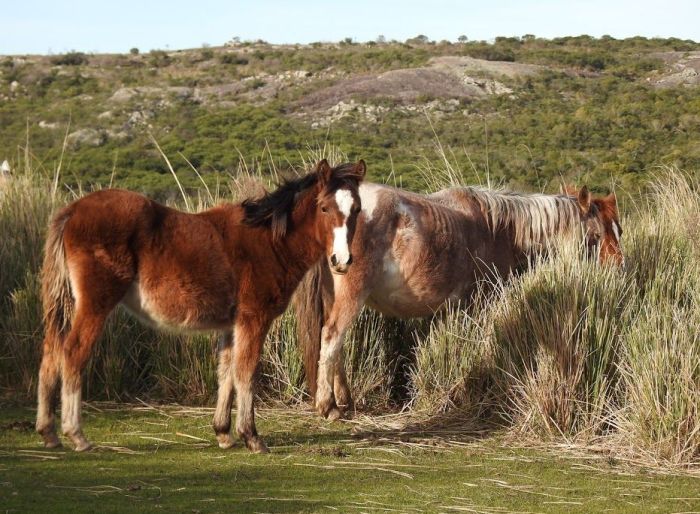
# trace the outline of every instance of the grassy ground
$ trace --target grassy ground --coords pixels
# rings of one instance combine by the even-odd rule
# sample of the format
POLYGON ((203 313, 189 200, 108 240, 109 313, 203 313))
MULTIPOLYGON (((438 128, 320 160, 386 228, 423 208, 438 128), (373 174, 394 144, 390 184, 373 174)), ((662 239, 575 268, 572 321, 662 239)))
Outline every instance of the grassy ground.
POLYGON ((225 452, 214 445, 210 425, 211 409, 93 404, 85 408, 85 426, 97 448, 87 454, 75 454, 70 450, 44 451, 32 429, 34 409, 13 407, 0 409, 0 508, 6 512, 64 512, 168 511, 173 512, 415 512, 419 511, 510 512, 700 512, 700 480, 697 476, 668 474, 632 468, 610 457, 582 456, 569 452, 518 448, 512 441, 497 435, 484 439, 441 433, 402 434, 361 431, 357 422, 331 423, 297 409, 262 409, 259 413, 259 428, 271 448, 271 455, 251 455, 240 447, 225 452))

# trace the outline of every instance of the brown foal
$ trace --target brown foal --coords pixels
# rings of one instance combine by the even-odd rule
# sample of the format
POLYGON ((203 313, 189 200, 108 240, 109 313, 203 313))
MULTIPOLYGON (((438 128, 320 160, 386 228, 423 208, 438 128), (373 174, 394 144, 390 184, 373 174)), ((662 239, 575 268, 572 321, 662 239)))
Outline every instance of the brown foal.
POLYGON ((61 427, 79 452, 91 448, 81 429, 81 373, 110 313, 120 304, 140 318, 157 327, 190 330, 213 330, 223 333, 218 355, 218 398, 213 424, 220 448, 229 448, 234 444, 230 434, 233 388, 237 393, 236 431, 251 451, 267 452, 266 446, 256 432, 254 420, 254 373, 259 361, 262 344, 272 321, 286 309, 289 299, 306 271, 325 254, 335 272, 345 273, 351 261, 350 247, 360 206, 358 187, 365 174, 364 161, 332 168, 323 159, 313 173, 286 183, 264 197, 237 204, 225 204, 194 215, 169 208, 138 194, 121 190, 104 190, 87 195, 59 211, 50 223, 42 277, 42 294, 46 329, 38 390, 38 408, 36 428, 49 448, 61 445, 54 426, 57 385, 61 379, 61 427))

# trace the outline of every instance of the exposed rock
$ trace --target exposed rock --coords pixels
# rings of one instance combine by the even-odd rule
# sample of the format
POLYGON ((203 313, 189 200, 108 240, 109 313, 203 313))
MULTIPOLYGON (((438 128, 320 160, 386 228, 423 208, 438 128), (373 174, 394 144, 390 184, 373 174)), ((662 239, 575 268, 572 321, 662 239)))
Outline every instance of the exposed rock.
MULTIPOLYGON (((447 113, 456 112, 460 107, 460 100, 456 99, 438 100, 433 100, 425 103, 400 105, 391 107, 380 105, 360 103, 352 99, 348 101, 341 101, 327 109, 324 114, 315 116, 314 121, 310 124, 312 128, 326 127, 339 120, 347 116, 356 115, 360 121, 375 123, 391 111, 401 112, 407 114, 413 114, 423 112, 429 112, 432 117, 438 118, 447 113)), ((463 111, 464 116, 469 114, 463 111)))
POLYGON ((307 95, 299 104, 304 108, 327 108, 342 101, 346 102, 353 98, 366 101, 372 99, 389 98, 406 104, 414 103, 422 97, 445 98, 468 98, 481 96, 485 94, 480 88, 466 85, 457 77, 450 73, 426 68, 392 70, 384 73, 349 78, 338 83, 307 95))
POLYGON ((113 116, 113 112, 111 111, 106 111, 101 113, 96 117, 99 119, 111 119, 113 116))
POLYGON ((154 112, 147 110, 141 110, 132 112, 127 120, 126 125, 128 127, 147 126, 150 119, 154 117, 154 112))
POLYGON ((101 131, 90 128, 86 128, 75 131, 69 134, 66 139, 68 145, 72 147, 86 146, 90 146, 94 147, 102 145, 105 141, 105 134, 101 131))
POLYGON ((127 102, 137 94, 135 88, 119 88, 109 99, 110 102, 119 103, 123 103, 127 102))
POLYGON ((17 91, 20 85, 18 81, 15 80, 10 83, 10 92, 14 93, 15 92, 17 91))
POLYGON ((462 80, 464 84, 473 87, 477 87, 484 91, 487 95, 495 95, 512 94, 514 90, 495 80, 483 78, 476 78, 468 76, 463 76, 462 80))
POLYGON ((547 69, 546 67, 537 65, 503 61, 491 61, 464 56, 442 56, 440 57, 434 57, 429 60, 429 64, 434 67, 457 71, 461 74, 468 73, 477 73, 492 77, 497 77, 504 76, 510 78, 515 78, 523 76, 531 76, 539 73, 547 69))
POLYGON ((7 159, 5 159, 0 166, 0 175, 4 176, 6 175, 10 175, 12 170, 10 165, 7 159))
POLYGON ((114 140, 121 141, 128 138, 129 137, 129 133, 123 130, 115 131, 117 130, 107 130, 106 133, 106 138, 114 140))
POLYGON ((151 97, 158 97, 173 96, 178 99, 187 99, 193 95, 193 88, 181 86, 163 87, 149 87, 143 86, 141 87, 124 87, 117 90, 107 101, 114 103, 125 103, 138 96, 151 97))
POLYGON ((39 121, 38 126, 43 129, 53 130, 58 128, 60 127, 60 123, 56 122, 47 122, 43 120, 39 121))
POLYGON ((665 52, 652 54, 652 56, 663 60, 670 68, 659 77, 649 77, 647 80, 655 86, 660 88, 682 86, 686 86, 691 87, 700 85, 700 52, 665 52))
POLYGON ((519 75, 536 73, 545 68, 537 66, 485 61, 464 57, 453 56, 430 60, 430 66, 414 68, 393 70, 382 73, 347 78, 333 85, 311 93, 301 100, 299 104, 302 108, 328 109, 342 101, 347 102, 353 98, 363 101, 390 98, 406 105, 418 103, 423 99, 430 98, 439 100, 476 98, 491 95, 512 94, 513 90, 497 80, 487 77, 475 77, 468 74, 469 69, 484 74, 496 74, 511 77, 519 75))

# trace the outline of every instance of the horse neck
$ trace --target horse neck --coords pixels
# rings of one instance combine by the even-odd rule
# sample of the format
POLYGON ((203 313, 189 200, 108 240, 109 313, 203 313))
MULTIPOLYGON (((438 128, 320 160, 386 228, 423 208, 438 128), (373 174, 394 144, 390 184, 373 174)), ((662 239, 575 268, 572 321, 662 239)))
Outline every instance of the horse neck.
POLYGON ((276 251, 284 260, 292 281, 299 281, 312 265, 319 261, 323 254, 323 245, 318 239, 316 226, 317 220, 316 199, 318 192, 318 185, 301 196, 292 209, 290 227, 286 235, 279 241, 274 243, 276 251))
POLYGON ((523 256, 529 256, 547 250, 553 240, 562 235, 572 233, 580 224, 577 206, 574 200, 568 197, 556 195, 539 195, 523 196, 503 194, 491 196, 486 202, 488 206, 487 213, 488 223, 495 232, 500 227, 505 228, 515 250, 523 256))

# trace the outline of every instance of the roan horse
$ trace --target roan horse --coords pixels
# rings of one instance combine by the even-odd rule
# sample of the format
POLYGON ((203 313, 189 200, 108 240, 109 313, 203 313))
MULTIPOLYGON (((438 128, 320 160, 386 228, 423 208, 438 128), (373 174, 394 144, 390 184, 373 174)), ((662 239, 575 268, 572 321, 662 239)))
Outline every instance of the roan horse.
POLYGON ((430 316, 441 308, 447 300, 469 301, 479 281, 494 275, 502 277, 523 268, 534 255, 544 251, 557 234, 584 234, 589 254, 603 261, 621 264, 623 260, 620 243, 621 232, 614 195, 593 199, 585 185, 580 191, 568 190, 563 195, 524 195, 469 187, 448 189, 426 196, 374 184, 361 184, 360 191, 362 207, 352 248, 355 261, 347 274, 331 274, 325 263, 319 263, 304 279, 294 300, 308 386, 320 415, 336 420, 352 403, 342 359, 342 346, 345 333, 365 303, 385 315, 403 318, 430 316))
POLYGON ((237 392, 236 431, 251 451, 268 451, 255 429, 253 380, 263 342, 272 321, 284 311, 292 294, 307 270, 325 254, 335 272, 346 272, 351 261, 350 248, 360 207, 358 187, 365 174, 364 161, 332 168, 323 159, 312 174, 287 182, 263 197, 238 204, 224 204, 195 215, 171 209, 138 194, 120 190, 97 191, 61 209, 51 221, 47 240, 42 280, 42 293, 46 329, 39 377, 37 427, 47 448, 61 445, 54 428, 57 383, 61 377, 62 429, 80 452, 91 447, 81 428, 81 373, 108 316, 120 302, 136 316, 158 327, 191 330, 214 330, 223 333, 218 356, 218 398, 213 424, 220 448, 229 448, 234 444, 230 432, 233 387, 237 392))

